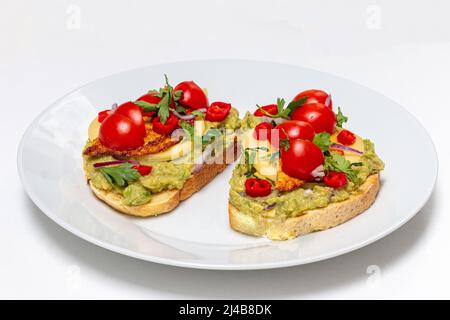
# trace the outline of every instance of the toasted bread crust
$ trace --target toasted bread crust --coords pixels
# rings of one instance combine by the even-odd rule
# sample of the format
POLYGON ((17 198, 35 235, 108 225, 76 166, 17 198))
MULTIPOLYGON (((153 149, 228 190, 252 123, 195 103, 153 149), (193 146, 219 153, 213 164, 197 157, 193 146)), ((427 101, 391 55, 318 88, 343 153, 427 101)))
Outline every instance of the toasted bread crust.
POLYGON ((284 220, 264 218, 260 219, 256 219, 250 215, 245 214, 241 212, 231 204, 229 202, 229 218, 231 227, 240 232, 251 235, 260 237, 264 236, 273 240, 285 240, 294 238, 304 234, 331 228, 343 223, 349 220, 368 209, 372 205, 375 200, 380 187, 380 183, 379 174, 372 174, 360 187, 361 192, 344 201, 330 204, 326 207, 307 211, 302 215, 284 220))
MULTIPOLYGON (((152 195, 152 198, 150 202, 146 204, 138 206, 128 206, 123 204, 123 197, 116 193, 98 189, 88 180, 90 186, 96 196, 103 201, 118 211, 130 215, 144 217, 155 216, 172 211, 181 201, 185 200, 201 189, 226 168, 228 164, 224 161, 220 164, 213 163, 209 164, 204 164, 202 168, 188 179, 181 190, 171 190, 152 195)), ((238 155, 238 150, 237 139, 226 153, 232 152, 233 158, 232 160, 236 159, 238 155)), ((225 157, 225 153, 217 156, 220 157, 225 157)), ((230 157, 226 160, 230 161, 230 157)))

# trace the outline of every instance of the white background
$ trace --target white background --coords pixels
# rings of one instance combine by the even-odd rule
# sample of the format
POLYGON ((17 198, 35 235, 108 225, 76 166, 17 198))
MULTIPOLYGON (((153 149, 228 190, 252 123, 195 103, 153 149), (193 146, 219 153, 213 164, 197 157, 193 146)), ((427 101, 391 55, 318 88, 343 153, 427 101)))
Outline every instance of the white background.
MULTIPOLYGON (((448 17, 450 1, 382 1, 378 0, 316 1, 130 1, 10 1, 0 0, 0 139, 1 143, 0 178, 0 298, 178 298, 233 299, 254 298, 268 299, 313 298, 450 298, 450 231, 448 120, 450 113, 450 23, 448 17), (190 270, 147 263, 104 250, 75 237, 52 222, 28 199, 21 186, 16 169, 16 151, 20 138, 31 121, 52 102, 72 89, 103 76, 117 72, 150 64, 208 58, 238 58, 274 61, 300 65, 342 76, 372 88, 397 101, 415 115, 428 130, 435 143, 440 161, 440 173, 434 194, 424 209, 410 222, 389 236, 367 247, 334 259, 303 266, 277 270, 233 272, 190 270)), ((414 171, 407 178, 414 184, 414 171)))

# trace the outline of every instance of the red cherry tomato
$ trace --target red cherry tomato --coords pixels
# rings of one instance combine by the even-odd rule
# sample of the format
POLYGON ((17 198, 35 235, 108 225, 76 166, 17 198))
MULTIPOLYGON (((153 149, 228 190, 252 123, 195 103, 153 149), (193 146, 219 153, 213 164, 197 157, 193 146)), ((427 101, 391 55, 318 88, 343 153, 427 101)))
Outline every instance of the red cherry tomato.
POLYGON ((347 130, 342 130, 337 136, 337 141, 344 145, 352 145, 356 140, 356 136, 351 132, 347 130))
POLYGON ((189 107, 193 109, 198 109, 207 108, 209 104, 207 96, 204 92, 195 82, 191 81, 185 81, 180 83, 174 88, 173 92, 180 90, 183 92, 178 102, 184 106, 189 107))
POLYGON ((341 172, 336 172, 332 171, 334 172, 329 172, 324 178, 324 183, 328 186, 336 189, 341 188, 346 186, 348 182, 345 174, 341 172))
POLYGON ((333 133, 336 125, 336 117, 334 113, 331 109, 320 103, 314 103, 310 104, 303 105, 295 110, 291 115, 291 120, 297 120, 304 121, 310 123, 313 127, 316 133, 327 132, 331 134, 333 133))
MULTIPOLYGON (((144 95, 137 99, 137 101, 144 101, 153 104, 157 104, 160 102, 161 98, 155 95, 155 93, 148 93, 144 95)), ((151 111, 147 112, 143 112, 143 115, 148 117, 152 117, 152 116, 157 113, 154 111, 151 111)))
MULTIPOLYGON (((273 104, 264 106, 260 107, 268 113, 272 115, 276 115, 278 112, 278 108, 276 104, 273 104)), ((254 113, 254 116, 260 117, 268 115, 258 108, 254 113)))
POLYGON ((297 94, 293 100, 298 100, 302 98, 307 97, 307 99, 304 104, 317 103, 321 103, 328 107, 332 110, 332 103, 331 96, 327 93, 321 90, 314 89, 310 89, 297 94), (327 100, 328 97, 328 102, 327 100))
POLYGON ((246 194, 250 196, 251 197, 261 197, 268 196, 272 191, 272 187, 271 183, 267 180, 252 178, 250 178, 245 181, 245 184, 246 194))
POLYGON ((105 146, 111 149, 121 151, 125 151, 140 148, 144 143, 144 138, 141 127, 135 125, 135 123, 129 118, 121 114, 113 113, 104 120, 100 126, 99 137, 100 142, 105 146))
POLYGON ((173 114, 171 113, 167 120, 165 124, 162 123, 159 116, 154 118, 152 122, 153 126, 152 130, 159 134, 164 135, 168 135, 172 133, 178 126, 179 125, 179 121, 177 117, 173 114))
POLYGON ((124 116, 130 119, 134 124, 137 127, 141 130, 142 135, 145 136, 146 134, 145 122, 144 121, 142 112, 142 108, 138 106, 132 102, 126 102, 117 107, 114 111, 115 114, 119 114, 124 116))
POLYGON ((114 112, 111 110, 105 110, 98 113, 98 122, 101 123, 110 115, 114 112))
POLYGON ((216 122, 222 122, 228 115, 231 109, 231 104, 222 102, 213 102, 207 109, 206 113, 205 118, 207 121, 216 122))
POLYGON ((263 141, 267 140, 271 141, 271 132, 274 127, 273 125, 267 122, 262 122, 255 127, 253 134, 253 136, 256 140, 263 141))
POLYGON ((311 124, 303 121, 290 120, 280 124, 275 128, 278 132, 280 140, 291 139, 301 139, 311 141, 314 139, 315 133, 314 129, 311 124))
POLYGON ((289 141, 289 148, 286 150, 285 148, 281 148, 281 157, 282 171, 292 177, 307 181, 312 181, 315 177, 312 176, 312 172, 319 166, 324 164, 324 155, 320 148, 313 143, 306 140, 296 139, 289 141))
POLYGON ((133 166, 133 168, 138 171, 141 176, 145 176, 149 175, 152 171, 152 167, 151 166, 141 165, 140 165, 133 166))

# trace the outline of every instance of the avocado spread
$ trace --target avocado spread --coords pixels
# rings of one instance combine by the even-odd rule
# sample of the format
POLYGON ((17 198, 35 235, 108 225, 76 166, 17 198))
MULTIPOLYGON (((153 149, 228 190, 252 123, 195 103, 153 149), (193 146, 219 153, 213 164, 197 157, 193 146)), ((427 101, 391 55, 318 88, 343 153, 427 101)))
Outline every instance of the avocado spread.
MULTIPOLYGON (((192 175, 194 168, 193 160, 187 156, 169 161, 155 161, 149 160, 144 157, 133 159, 126 159, 137 161, 139 164, 153 167, 151 173, 136 180, 122 187, 110 182, 99 169, 94 168, 94 164, 117 160, 111 156, 93 157, 84 156, 84 159, 87 177, 97 189, 117 193, 123 197, 123 204, 130 206, 136 206, 143 205, 151 201, 152 195, 161 192, 170 190, 181 189, 185 183, 192 175)), ((205 121, 207 128, 215 128, 238 129, 241 124, 237 109, 232 108, 226 119, 221 122, 211 122, 205 121)))
MULTIPOLYGON (((346 187, 342 189, 334 189, 326 186, 325 184, 317 182, 307 183, 300 188, 287 192, 280 192, 274 188, 271 194, 265 197, 259 197, 253 198, 246 195, 244 184, 247 178, 245 174, 247 170, 245 164, 241 161, 234 170, 230 183, 231 187, 229 200, 232 205, 245 214, 252 215, 256 218, 260 217, 284 219, 301 215, 307 210, 326 207, 330 203, 343 201, 349 198, 353 194, 359 193, 359 186, 366 180, 369 175, 380 172, 384 167, 384 162, 376 155, 373 143, 365 138, 364 143, 365 150, 359 161, 360 165, 353 168, 357 171, 359 184, 354 183, 349 181, 346 187)), ((253 115, 247 114, 243 120, 243 126, 252 127, 257 119, 253 115)))

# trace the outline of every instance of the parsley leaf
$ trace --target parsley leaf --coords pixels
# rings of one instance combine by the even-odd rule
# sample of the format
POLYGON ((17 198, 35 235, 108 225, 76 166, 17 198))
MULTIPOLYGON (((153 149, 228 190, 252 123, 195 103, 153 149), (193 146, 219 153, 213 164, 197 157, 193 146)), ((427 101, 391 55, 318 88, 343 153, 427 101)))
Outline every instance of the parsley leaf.
POLYGON ((114 184, 120 187, 125 187, 131 182, 136 180, 140 178, 141 176, 137 170, 133 168, 132 169, 133 165, 129 163, 125 163, 118 166, 111 167, 107 167, 99 168, 99 170, 110 184, 114 185, 114 184))
POLYGON ((336 115, 336 123, 337 127, 343 128, 342 127, 342 125, 348 121, 348 117, 345 116, 341 111, 340 107, 338 107, 338 113, 336 115))
POLYGON ((137 101, 134 102, 134 103, 143 109, 144 112, 149 112, 158 110, 158 104, 152 104, 148 102, 139 100, 137 101))
POLYGON ((313 143, 315 144, 324 152, 328 151, 329 147, 331 143, 330 138, 330 134, 327 132, 321 132, 323 133, 316 134, 313 139, 313 143))
POLYGON ((358 172, 351 167, 354 166, 358 166, 361 164, 353 164, 342 156, 338 154, 331 154, 325 157, 325 162, 324 167, 325 171, 331 171, 342 172, 346 174, 347 178, 355 184, 360 184, 361 180, 358 176, 358 172))
POLYGON ((303 104, 307 100, 307 96, 298 100, 291 101, 284 109, 285 101, 283 98, 277 98, 277 114, 273 115, 268 112, 258 105, 256 105, 259 110, 265 115, 272 118, 280 118, 289 119, 289 117, 293 111, 303 104))
POLYGON ((181 98, 183 92, 181 91, 183 90, 176 90, 178 91, 174 91, 173 94, 174 100, 177 101, 181 98))
POLYGON ((189 123, 190 122, 184 121, 183 120, 179 122, 179 123, 182 129, 190 136, 191 140, 193 140, 194 136, 194 126, 189 123))

